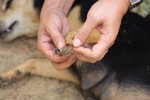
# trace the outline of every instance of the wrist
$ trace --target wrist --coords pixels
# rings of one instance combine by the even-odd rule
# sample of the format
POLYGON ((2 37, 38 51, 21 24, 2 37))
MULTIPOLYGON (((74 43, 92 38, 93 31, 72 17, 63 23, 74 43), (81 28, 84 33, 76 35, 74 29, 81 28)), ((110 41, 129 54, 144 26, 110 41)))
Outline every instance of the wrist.
POLYGON ((121 2, 118 4, 119 6, 118 10, 119 8, 120 10, 120 14, 125 15, 128 10, 130 6, 130 1, 128 0, 118 0, 121 2))
POLYGON ((50 9, 54 9, 62 11, 67 15, 74 1, 75 0, 45 0, 44 5, 45 8, 50 9))
POLYGON ((125 15, 129 8, 130 4, 129 0, 109 0, 108 1, 109 4, 110 2, 111 1, 112 6, 111 7, 113 8, 111 8, 113 12, 115 12, 116 15, 121 18, 125 15))

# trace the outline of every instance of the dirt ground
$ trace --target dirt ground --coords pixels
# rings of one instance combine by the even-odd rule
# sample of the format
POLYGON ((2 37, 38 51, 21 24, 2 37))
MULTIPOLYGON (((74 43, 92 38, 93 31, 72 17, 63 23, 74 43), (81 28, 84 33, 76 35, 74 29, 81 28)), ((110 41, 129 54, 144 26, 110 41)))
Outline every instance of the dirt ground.
POLYGON ((49 79, 40 77, 35 77, 35 76, 33 77, 29 77, 14 83, 6 87, 0 88, 0 100, 84 100, 81 94, 79 88, 74 85, 70 83, 64 82, 57 80, 53 79, 49 79))
MULTIPOLYGON (((84 100, 79 87, 73 84, 74 83, 65 82, 55 79, 50 78, 46 78, 35 76, 29 76, 31 77, 27 77, 21 80, 19 80, 13 83, 3 87, 0 87, 0 100, 84 100)), ((22 37, 24 38, 20 38, 12 42, 8 42, 8 43, 0 41, 0 71, 1 73, 11 69, 12 68, 32 58, 42 58, 43 56, 37 51, 36 44, 36 40, 37 39, 33 38, 30 39, 22 37)))

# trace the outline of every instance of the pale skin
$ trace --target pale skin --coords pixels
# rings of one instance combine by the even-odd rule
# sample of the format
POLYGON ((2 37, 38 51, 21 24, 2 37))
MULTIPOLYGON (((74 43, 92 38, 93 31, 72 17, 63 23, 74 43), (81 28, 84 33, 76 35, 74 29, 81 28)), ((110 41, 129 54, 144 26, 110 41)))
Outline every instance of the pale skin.
POLYGON ((82 61, 93 63, 103 58, 105 54, 108 50, 113 44, 115 40, 118 33, 118 32, 122 18, 127 11, 130 4, 128 0, 98 0, 91 8, 88 13, 87 18, 85 22, 80 28, 73 42, 74 49, 73 47, 74 54, 68 57, 63 56, 59 56, 55 54, 54 55, 53 49, 56 48, 61 48, 65 46, 64 38, 65 34, 69 31, 69 26, 67 18, 67 15, 74 1, 75 0, 45 0, 42 10, 40 18, 40 26, 38 34, 38 47, 41 52, 51 61, 56 69, 61 70, 67 68, 72 64, 73 64, 76 58, 80 59, 82 61), (97 43, 91 47, 89 48, 83 46, 84 41, 85 41, 95 27, 101 34, 101 35, 97 43))

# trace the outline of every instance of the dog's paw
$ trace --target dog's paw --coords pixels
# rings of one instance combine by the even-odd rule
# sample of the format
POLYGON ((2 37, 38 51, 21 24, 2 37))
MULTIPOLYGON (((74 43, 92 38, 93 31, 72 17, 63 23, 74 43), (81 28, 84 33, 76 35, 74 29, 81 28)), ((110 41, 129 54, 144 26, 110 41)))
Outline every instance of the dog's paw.
POLYGON ((3 87, 8 85, 16 81, 17 80, 19 80, 26 76, 30 76, 30 73, 23 73, 19 70, 15 70, 6 72, 0 74, 0 87, 3 87))
MULTIPOLYGON (((74 32, 70 32, 66 35, 65 40, 66 46, 62 48, 57 48, 54 50, 55 54, 59 55, 60 56, 69 56, 73 53, 72 49, 73 47, 72 42, 73 44, 73 40, 75 36, 76 32, 77 33, 75 30, 74 32)), ((94 30, 90 35, 85 42, 85 43, 89 44, 93 44, 97 42, 98 41, 100 37, 100 32, 99 34, 98 30, 94 30)))
POLYGON ((70 56, 73 52, 72 50, 72 46, 65 46, 65 47, 58 49, 59 48, 54 49, 55 54, 59 55, 60 56, 70 56))

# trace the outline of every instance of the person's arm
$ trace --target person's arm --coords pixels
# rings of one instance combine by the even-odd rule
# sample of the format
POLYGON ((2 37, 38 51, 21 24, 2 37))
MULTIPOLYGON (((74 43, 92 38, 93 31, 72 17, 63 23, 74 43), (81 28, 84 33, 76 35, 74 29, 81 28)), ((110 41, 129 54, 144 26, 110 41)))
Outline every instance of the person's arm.
POLYGON ((45 0, 44 4, 44 8, 45 7, 48 9, 56 9, 61 10, 67 15, 74 1, 75 0, 45 0))

